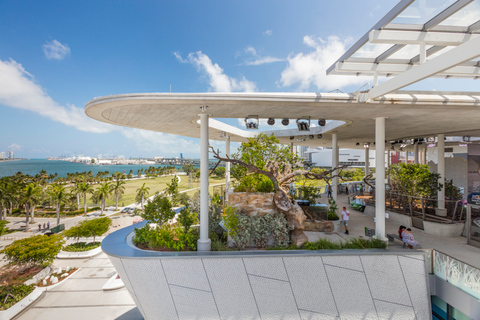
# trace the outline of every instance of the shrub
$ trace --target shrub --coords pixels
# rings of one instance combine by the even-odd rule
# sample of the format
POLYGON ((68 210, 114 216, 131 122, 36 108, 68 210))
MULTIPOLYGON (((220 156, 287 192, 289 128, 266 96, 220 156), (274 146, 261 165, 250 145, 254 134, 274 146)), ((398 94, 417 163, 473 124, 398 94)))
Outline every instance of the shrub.
POLYGON ((177 218, 177 221, 184 227, 183 232, 184 234, 188 233, 189 230, 191 226, 192 226, 196 219, 195 215, 191 213, 190 209, 187 204, 183 209, 181 209, 179 214, 177 218))
POLYGON ((83 242, 77 242, 64 247, 62 250, 64 251, 71 252, 82 252, 92 250, 100 246, 102 244, 99 242, 93 242, 89 243, 83 242))
POLYGON ((182 205, 188 205, 190 198, 187 193, 183 192, 178 195, 178 202, 182 205))
POLYGON ((0 222, 0 236, 1 236, 7 232, 8 231, 8 227, 6 226, 7 222, 8 221, 3 220, 1 221, 0 222))
POLYGON ((143 227, 135 229, 135 234, 133 240, 134 244, 144 246, 151 250, 168 251, 192 251, 196 250, 197 241, 199 237, 197 232, 192 231, 192 232, 185 233, 179 228, 174 229, 171 225, 164 224, 163 226, 155 228, 150 228, 148 224, 143 227))
POLYGON ((324 238, 321 238, 315 242, 308 242, 304 244, 303 248, 309 250, 330 250, 353 249, 368 249, 377 248, 384 249, 387 247, 387 243, 379 239, 371 238, 373 239, 353 238, 349 239, 345 242, 336 243, 324 238))
POLYGON ((61 249, 64 243, 63 235, 54 234, 49 236, 40 235, 17 240, 4 248, 3 252, 7 260, 16 264, 37 265, 47 266, 52 263, 55 257, 61 249))
POLYGON ((111 219, 107 217, 99 218, 88 220, 84 220, 79 223, 75 226, 63 232, 67 238, 74 238, 78 240, 81 237, 93 237, 95 242, 96 236, 100 236, 107 232, 112 223, 111 219))
POLYGON ((308 250, 338 250, 342 249, 341 245, 324 238, 320 238, 320 239, 314 242, 308 242, 304 244, 304 248, 308 250))
POLYGON ((161 226, 166 222, 174 217, 176 213, 172 209, 172 202, 165 196, 158 194, 154 196, 153 200, 149 200, 144 209, 144 213, 141 215, 144 219, 151 223, 155 223, 160 226, 161 226))
POLYGON ((29 285, 22 284, 18 285, 8 285, 0 287, 0 310, 4 310, 9 308, 15 304, 20 301, 32 292, 35 288, 34 284, 29 285))

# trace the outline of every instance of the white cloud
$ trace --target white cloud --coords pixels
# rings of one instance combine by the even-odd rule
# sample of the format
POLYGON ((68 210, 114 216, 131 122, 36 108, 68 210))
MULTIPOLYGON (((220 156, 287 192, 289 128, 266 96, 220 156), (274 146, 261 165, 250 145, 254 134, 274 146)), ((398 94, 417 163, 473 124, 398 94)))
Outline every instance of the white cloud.
POLYGON ((64 59, 66 56, 70 54, 70 49, 68 45, 67 44, 63 44, 58 41, 54 39, 54 40, 50 42, 46 42, 43 46, 43 50, 47 59, 51 59, 60 60, 64 59))
POLYGON ((200 153, 199 139, 185 138, 180 136, 145 130, 128 128, 122 128, 121 134, 128 139, 133 141, 140 151, 153 152, 160 154, 163 152, 167 152, 170 154, 174 154, 185 153, 188 149, 189 153, 200 153), (198 149, 198 152, 194 151, 198 149))
POLYGON ((249 46, 245 48, 245 52, 252 55, 253 59, 248 60, 244 63, 247 65, 254 65, 254 66, 271 63, 282 61, 285 61, 285 59, 267 56, 264 57, 259 55, 254 47, 250 46, 249 46))
POLYGON ((181 63, 190 63, 196 66, 198 70, 206 75, 209 81, 209 84, 212 90, 218 92, 226 92, 239 91, 252 92, 256 90, 256 86, 254 82, 249 81, 243 77, 239 79, 232 78, 225 74, 223 69, 217 64, 213 63, 211 59, 200 51, 195 52, 197 53, 189 53, 186 59, 183 59, 178 52, 174 52, 174 54, 181 63))
POLYGON ((9 151, 10 150, 15 151, 20 151, 22 148, 22 146, 18 144, 14 143, 8 146, 9 151))
POLYGON ((342 40, 335 36, 328 37, 326 41, 320 38, 314 38, 306 35, 303 40, 306 45, 313 48, 315 50, 308 53, 299 53, 295 55, 291 55, 287 58, 288 64, 281 74, 280 85, 286 87, 298 84, 300 90, 308 90, 312 84, 320 90, 331 90, 351 85, 361 85, 372 79, 368 77, 343 76, 335 75, 327 76, 326 71, 346 50, 346 46, 350 41, 350 39, 342 40))
POLYGON ((11 59, 10 61, 4 61, 0 60, 0 103, 7 106, 19 109, 27 110, 35 112, 50 119, 76 128, 81 131, 101 133, 108 132, 114 130, 112 125, 99 122, 87 117, 84 112, 84 108, 79 108, 72 105, 63 106, 54 101, 43 89, 41 86, 35 83, 32 75, 25 71, 22 65, 11 59))
POLYGON ((267 36, 271 36, 273 33, 273 31, 271 30, 267 30, 262 33, 262 34, 267 36))

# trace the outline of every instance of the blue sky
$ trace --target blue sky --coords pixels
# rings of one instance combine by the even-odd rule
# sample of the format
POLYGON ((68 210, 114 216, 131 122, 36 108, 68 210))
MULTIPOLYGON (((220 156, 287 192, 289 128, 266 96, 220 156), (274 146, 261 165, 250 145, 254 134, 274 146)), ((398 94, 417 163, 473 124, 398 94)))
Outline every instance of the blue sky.
MULTIPOLYGON (((92 98, 112 94, 147 92, 169 92, 171 87, 173 92, 246 91, 274 92, 327 91, 338 88, 345 92, 355 91, 366 81, 355 77, 327 78, 324 70, 398 2, 390 0, 288 1, 84 1, 5 1, 0 1, 0 151, 13 150, 18 157, 41 158, 66 154, 82 153, 86 155, 109 154, 132 156, 179 156, 181 151, 187 157, 199 157, 198 140, 183 137, 110 126, 90 119, 84 115, 83 106, 92 98)), ((462 90, 475 91, 477 83, 471 80, 427 80, 414 85, 412 89, 462 90)), ((231 119, 230 124, 238 124, 237 119, 231 119)))

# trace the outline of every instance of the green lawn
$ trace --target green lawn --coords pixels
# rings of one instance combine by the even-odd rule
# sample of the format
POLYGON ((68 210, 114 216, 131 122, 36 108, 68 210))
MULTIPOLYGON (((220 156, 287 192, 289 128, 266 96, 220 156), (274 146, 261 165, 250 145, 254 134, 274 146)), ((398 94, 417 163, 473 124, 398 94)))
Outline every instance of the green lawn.
MULTIPOLYGON (((122 206, 122 203, 129 205, 135 202, 136 190, 142 186, 145 182, 145 186, 150 188, 149 192, 149 196, 153 195, 157 192, 163 191, 167 186, 166 184, 171 182, 173 176, 167 177, 161 177, 144 179, 132 180, 125 181, 125 191, 120 200, 119 201, 119 206, 122 206)), ((187 176, 179 176, 181 180, 179 184, 179 191, 190 189, 187 176)), ((225 183, 225 178, 210 177, 209 182, 211 184, 225 183)), ((107 198, 107 205, 115 205, 115 196, 113 193, 108 200, 107 198)), ((191 188, 195 188, 200 187, 200 182, 198 178, 197 181, 191 183, 191 188)), ((87 198, 87 204, 90 205, 92 204, 90 194, 87 198)), ((194 194, 196 190, 186 193, 190 196, 194 194)), ((94 185, 94 188, 98 188, 98 185, 94 185)), ((83 204, 83 199, 80 200, 81 204, 83 204)), ((212 186, 209 191, 212 192, 212 186)))

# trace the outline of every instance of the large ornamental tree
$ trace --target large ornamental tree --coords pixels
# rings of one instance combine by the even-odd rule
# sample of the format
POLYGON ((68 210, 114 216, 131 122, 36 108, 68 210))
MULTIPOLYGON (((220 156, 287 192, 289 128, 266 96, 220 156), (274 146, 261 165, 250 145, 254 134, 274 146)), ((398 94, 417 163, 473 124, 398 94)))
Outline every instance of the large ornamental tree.
POLYGON ((324 180, 328 183, 333 177, 332 173, 336 170, 345 168, 343 166, 324 171, 321 173, 314 173, 308 170, 301 169, 297 170, 291 169, 299 162, 299 158, 291 152, 289 147, 285 145, 281 145, 279 140, 273 135, 260 134, 253 138, 249 138, 247 142, 242 143, 237 153, 231 156, 221 157, 218 152, 211 147, 215 158, 221 161, 233 163, 235 175, 240 184, 260 182, 260 188, 257 183, 257 189, 264 189, 266 192, 270 187, 274 194, 273 199, 275 205, 279 211, 285 215, 289 226, 292 229, 291 238, 292 243, 299 246, 308 241, 308 237, 303 233, 306 217, 302 209, 298 204, 290 195, 290 185, 298 176, 302 176, 308 179, 324 180), (268 177, 270 186, 265 185, 264 177, 268 177))

